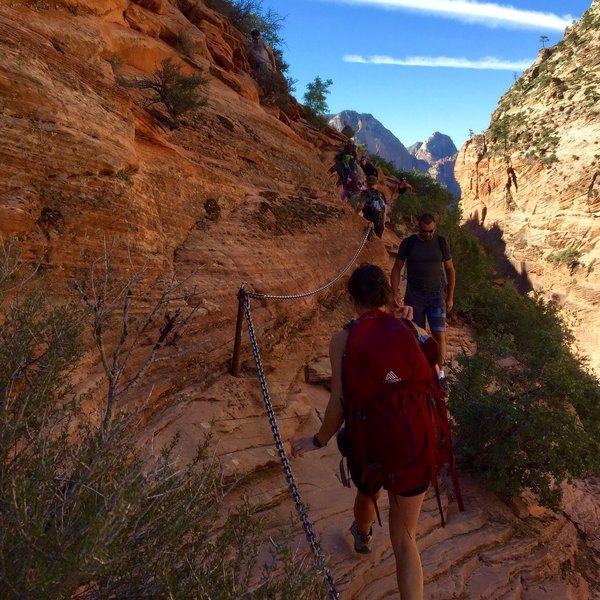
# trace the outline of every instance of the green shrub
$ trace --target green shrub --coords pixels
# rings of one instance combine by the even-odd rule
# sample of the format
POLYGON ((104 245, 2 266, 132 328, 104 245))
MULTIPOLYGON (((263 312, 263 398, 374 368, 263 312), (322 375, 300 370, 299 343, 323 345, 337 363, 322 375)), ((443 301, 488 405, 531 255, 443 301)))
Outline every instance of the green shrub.
POLYGON ((443 186, 436 181, 428 174, 414 170, 408 173, 401 171, 393 171, 390 175, 397 177, 406 176, 408 181, 413 187, 414 191, 399 195, 393 202, 391 212, 391 220, 393 224, 400 224, 405 217, 412 223, 421 215, 425 213, 433 214, 437 219, 439 223, 443 223, 448 217, 448 209, 456 204, 456 197, 443 186))
MULTIPOLYGON (((478 353, 474 357, 461 356, 457 370, 451 378, 450 409, 457 423, 457 448, 477 476, 490 488, 506 500, 528 488, 538 495, 541 503, 552 508, 559 508, 561 496, 560 483, 567 478, 585 476, 598 470, 598 441, 582 425, 565 402, 555 407, 544 401, 544 379, 529 379, 530 371, 508 371, 497 366, 496 359, 516 351, 510 335, 478 340, 478 353)), ((542 369, 538 369, 536 375, 542 375, 542 369)))
MULTIPOLYGON (((177 459, 177 438, 160 451, 154 450, 152 439, 145 445, 140 442, 140 414, 126 410, 126 403, 100 407, 105 419, 89 412, 98 399, 78 396, 72 383, 76 369, 82 369, 80 333, 92 317, 93 335, 101 351, 108 383, 104 403, 108 403, 111 385, 125 392, 131 381, 123 373, 131 370, 126 357, 140 335, 149 335, 153 315, 162 324, 164 315, 180 318, 165 305, 137 321, 130 316, 135 313, 136 288, 128 283, 113 288, 101 274, 94 289, 111 305, 120 307, 121 326, 111 330, 102 328, 110 314, 96 304, 93 293, 84 297, 84 305, 51 305, 40 291, 26 292, 14 252, 5 251, 0 264, 0 301, 2 309, 0 335, 0 597, 7 600, 22 598, 80 600, 126 598, 301 598, 307 600, 322 596, 321 584, 310 566, 297 561, 284 538, 273 543, 274 553, 261 570, 258 560, 261 543, 266 541, 262 525, 246 502, 225 515, 220 514, 227 488, 219 464, 207 456, 208 440, 199 446, 196 458, 187 466, 177 459), (122 290, 118 299, 104 295, 101 289, 122 290), (109 345, 104 332, 113 330, 117 336, 109 345), (137 325, 130 331, 123 324, 137 325)), ((155 340, 153 348, 176 330, 172 326, 155 340)))
POLYGON ((118 55, 111 55, 107 60, 111 66, 113 70, 114 71, 119 69, 124 64, 124 60, 122 56, 118 55))
POLYGON ((208 80, 199 73, 186 76, 181 73, 181 65, 173 62, 171 58, 167 58, 161 61, 161 66, 157 68, 151 78, 128 80, 124 78, 119 78, 119 84, 127 87, 149 91, 144 104, 147 110, 160 120, 165 120, 173 128, 177 128, 180 124, 180 117, 185 114, 194 111, 207 103, 207 99, 201 92, 206 86, 208 80))
MULTIPOLYGON (((561 497, 560 484, 565 478, 585 476, 600 471, 600 386, 598 381, 569 350, 573 338, 562 322, 552 304, 519 295, 512 285, 496 286, 483 279, 471 285, 470 307, 465 310, 479 331, 478 351, 474 357, 462 356, 458 367, 451 374, 450 409, 457 423, 457 435, 460 450, 477 475, 505 499, 527 488, 538 493, 543 504, 556 507, 561 497), (507 355, 514 357, 520 366, 508 371, 498 366, 496 360, 507 355)), ((461 267, 457 266, 457 281, 461 281, 461 267)), ((457 305, 461 297, 457 290, 457 305)))
POLYGON ((570 247, 550 255, 547 260, 550 262, 558 262, 562 263, 571 264, 578 261, 578 260, 582 252, 572 247, 570 247))

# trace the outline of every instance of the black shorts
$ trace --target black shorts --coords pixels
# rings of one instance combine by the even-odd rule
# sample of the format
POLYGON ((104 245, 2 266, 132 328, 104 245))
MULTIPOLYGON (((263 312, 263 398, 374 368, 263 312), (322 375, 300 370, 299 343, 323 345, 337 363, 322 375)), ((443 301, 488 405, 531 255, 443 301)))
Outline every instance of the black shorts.
MULTIPOLYGON (((363 495, 368 496, 379 491, 382 487, 382 485, 376 486, 376 488, 370 491, 365 483, 362 483, 362 470, 354 465, 350 457, 347 457, 349 471, 353 482, 356 487, 363 495)), ((425 492, 429 486, 429 482, 424 484, 406 492, 396 495, 403 497, 411 497, 419 495, 425 492)))

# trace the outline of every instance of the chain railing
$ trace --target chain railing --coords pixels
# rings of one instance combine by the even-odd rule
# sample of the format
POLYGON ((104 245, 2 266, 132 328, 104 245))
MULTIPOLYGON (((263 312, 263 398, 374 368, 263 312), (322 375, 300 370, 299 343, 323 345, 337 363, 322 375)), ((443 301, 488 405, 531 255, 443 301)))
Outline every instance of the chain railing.
POLYGON ((352 266, 360 254, 373 228, 373 224, 369 222, 367 230, 363 238, 361 243, 353 256, 345 268, 341 271, 332 279, 319 287, 309 291, 294 294, 282 295, 266 294, 254 291, 246 293, 249 297, 259 299, 287 300, 304 298, 318 293, 332 286, 340 280, 343 276, 352 266))
POLYGON ((307 538, 315 558, 315 564, 317 568, 323 575, 327 588, 329 597, 333 600, 339 600, 339 594, 320 545, 314 532, 305 507, 302 501, 283 443, 268 389, 251 315, 250 298, 284 300, 304 298, 318 293, 330 287, 340 280, 351 267, 361 252, 374 226, 370 224, 360 245, 347 266, 328 282, 315 289, 305 292, 295 294, 281 295, 266 294, 246 291, 244 283, 240 288, 238 294, 239 306, 236 327, 236 335, 231 373, 237 376, 239 372, 239 362, 241 338, 241 328, 244 314, 264 403, 278 455, 283 467, 284 473, 307 538))

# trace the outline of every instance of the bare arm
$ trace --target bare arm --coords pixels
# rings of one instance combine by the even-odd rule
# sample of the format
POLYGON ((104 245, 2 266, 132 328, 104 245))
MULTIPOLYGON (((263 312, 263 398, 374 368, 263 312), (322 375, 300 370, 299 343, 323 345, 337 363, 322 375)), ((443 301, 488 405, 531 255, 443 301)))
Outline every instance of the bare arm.
MULTIPOLYGON (((344 422, 344 415, 342 403, 342 356, 345 348, 348 332, 344 330, 334 335, 330 341, 329 352, 332 370, 331 388, 329 401, 326 408, 322 424, 316 434, 319 442, 324 446, 332 438, 344 422)), ((305 453, 319 448, 313 442, 313 435, 294 439, 292 443, 292 456, 301 458, 305 453)))
POLYGON ((456 274, 452 259, 448 259, 450 260, 444 261, 443 266, 445 270, 448 283, 447 289, 446 306, 446 312, 450 312, 452 310, 454 302, 454 294, 456 278, 456 274))
POLYGON ((406 261, 396 258, 391 273, 391 286, 395 305, 399 307, 403 305, 403 298, 398 288, 400 283, 401 273, 406 261))

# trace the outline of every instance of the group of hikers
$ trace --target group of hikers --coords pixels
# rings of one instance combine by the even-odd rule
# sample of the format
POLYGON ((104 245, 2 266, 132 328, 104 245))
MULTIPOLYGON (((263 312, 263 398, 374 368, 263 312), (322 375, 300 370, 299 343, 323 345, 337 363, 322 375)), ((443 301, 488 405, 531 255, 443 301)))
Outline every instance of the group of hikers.
POLYGON ((377 502, 383 488, 387 491, 389 503, 389 531, 396 564, 397 582, 401 600, 423 600, 423 572, 416 540, 418 519, 425 494, 430 485, 434 487, 443 519, 437 484, 438 471, 443 464, 449 464, 460 511, 463 505, 454 467, 450 431, 445 405, 445 383, 446 314, 454 305, 455 272, 447 241, 436 233, 436 220, 431 214, 424 214, 419 219, 418 232, 402 240, 391 273, 391 286, 385 272, 375 264, 363 264, 352 273, 347 288, 357 318, 347 324, 331 338, 329 349, 332 372, 330 396, 320 428, 313 436, 299 437, 292 441, 292 455, 298 457, 323 447, 336 435, 339 450, 347 462, 350 478, 357 489, 353 508, 354 520, 349 528, 356 553, 371 553, 374 523, 377 518, 381 524, 377 502), (399 288, 401 274, 405 265, 407 269, 407 285, 404 295, 399 288), (431 336, 425 330, 428 325, 431 336))
MULTIPOLYGON (((443 526, 444 519, 438 486, 438 473, 446 464, 452 476, 459 509, 464 510, 454 467, 451 438, 445 402, 446 315, 454 305, 455 271, 447 241, 436 233, 436 220, 432 214, 423 214, 418 221, 418 232, 402 240, 391 272, 390 283, 384 271, 375 264, 363 264, 351 274, 347 287, 356 317, 330 338, 329 352, 332 371, 330 396, 321 425, 314 434, 292 440, 292 456, 297 457, 324 447, 335 436, 342 458, 340 473, 342 482, 349 487, 351 480, 357 489, 353 508, 354 520, 349 528, 355 551, 362 554, 371 552, 374 521, 381 520, 377 503, 383 488, 387 491, 389 503, 389 531, 396 564, 396 574, 401 600, 423 600, 423 571, 416 541, 418 520, 425 494, 430 485, 434 487, 443 526), (406 265, 406 293, 400 291, 401 275, 406 265)), ((384 232, 387 202, 385 195, 378 189, 379 171, 368 157, 358 155, 352 127, 345 121, 342 132, 347 138, 330 171, 337 174, 342 190, 341 197, 373 224, 374 233, 381 238, 384 232)), ((249 52, 260 85, 271 78, 277 69, 274 51, 261 39, 259 30, 252 30, 249 52)), ((414 191, 406 176, 398 182, 398 195, 414 191)))
MULTIPOLYGON (((337 173, 338 185, 342 185, 341 199, 346 199, 357 213, 361 211, 364 218, 373 223, 375 235, 381 238, 383 234, 385 226, 388 202, 384 193, 376 187, 379 180, 379 170, 364 153, 358 159, 358 151, 353 139, 354 131, 346 120, 342 132, 347 138, 341 151, 336 154, 334 164, 330 167, 329 173, 337 173)), ((413 187, 407 180, 407 176, 402 176, 398 183, 397 192, 399 196, 413 191, 413 187)))

